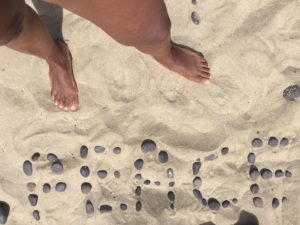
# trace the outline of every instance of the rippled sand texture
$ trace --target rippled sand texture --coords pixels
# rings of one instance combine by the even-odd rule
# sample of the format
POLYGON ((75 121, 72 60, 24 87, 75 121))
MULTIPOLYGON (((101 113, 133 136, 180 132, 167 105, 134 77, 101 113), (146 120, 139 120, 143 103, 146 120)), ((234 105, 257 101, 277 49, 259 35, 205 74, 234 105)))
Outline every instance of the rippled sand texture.
POLYGON ((7 224, 87 225, 98 224, 162 225, 205 224, 229 225, 237 223, 241 210, 255 215, 261 225, 300 225, 299 209, 300 205, 300 151, 300 99, 290 102, 282 97, 283 90, 290 85, 300 84, 300 10, 299 1, 292 0, 214 1, 202 0, 193 5, 190 0, 166 1, 173 24, 172 30, 175 41, 189 45, 203 52, 206 56, 212 72, 212 82, 208 85, 199 85, 173 73, 158 65, 154 60, 132 48, 121 46, 91 23, 67 12, 64 19, 64 32, 74 56, 74 69, 79 87, 81 108, 73 113, 60 111, 51 104, 47 65, 37 58, 17 53, 4 47, 0 48, 0 124, 0 171, 1 177, 0 200, 9 204, 10 210, 7 224), (157 147, 155 151, 145 153, 140 149, 144 139, 153 139, 157 147), (274 147, 268 144, 270 137, 276 137, 280 141, 284 136, 290 141, 285 147, 278 144, 274 147), (63 171, 59 164, 54 166, 46 159, 49 153, 55 154, 63 166, 63 171), (23 164, 27 159, 32 163, 32 176, 26 176, 23 171, 23 164), (89 150, 87 158, 80 158, 80 149, 84 144, 89 150), (89 177, 82 177, 80 170, 85 165, 91 170, 89 177), (200 160, 201 168, 197 174, 193 174, 192 165, 200 160), (254 137, 262 140, 262 147, 252 147, 254 137), (143 168, 138 170, 133 162, 143 159, 143 168), (94 151, 95 146, 103 146, 106 150, 100 154, 94 151), (40 153, 40 158, 33 162, 31 157, 36 152, 40 153), (108 172, 103 180, 97 173, 102 170, 108 172), (136 194, 137 185, 141 187, 141 195, 136 194), (195 24, 190 17, 193 11, 196 19, 195 24), (168 156, 163 153, 159 159, 160 150, 167 152, 168 156), (210 206, 206 206, 203 197, 210 206))

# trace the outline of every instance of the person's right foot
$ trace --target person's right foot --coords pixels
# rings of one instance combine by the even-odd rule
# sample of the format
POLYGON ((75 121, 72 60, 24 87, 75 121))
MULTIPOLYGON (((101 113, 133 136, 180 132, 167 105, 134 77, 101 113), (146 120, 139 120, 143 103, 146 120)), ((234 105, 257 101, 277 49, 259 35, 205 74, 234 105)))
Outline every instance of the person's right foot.
POLYGON ((76 82, 73 74, 72 63, 72 57, 68 47, 65 43, 57 42, 58 47, 61 52, 61 57, 55 62, 49 63, 49 75, 51 86, 51 98, 55 105, 62 109, 67 110, 74 110, 78 109, 79 105, 78 94, 78 90, 76 82))

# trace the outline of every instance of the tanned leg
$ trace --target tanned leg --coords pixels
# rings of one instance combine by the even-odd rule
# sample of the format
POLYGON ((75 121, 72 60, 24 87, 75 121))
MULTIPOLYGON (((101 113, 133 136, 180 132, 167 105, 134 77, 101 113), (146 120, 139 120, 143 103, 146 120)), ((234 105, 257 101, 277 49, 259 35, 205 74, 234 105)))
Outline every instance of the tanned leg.
POLYGON ((113 38, 123 45, 133 46, 145 53, 150 55, 161 64, 190 80, 201 83, 205 83, 209 81, 210 77, 209 69, 206 61, 201 53, 186 46, 177 44, 171 40, 170 33, 171 23, 163 0, 85 0, 46 0, 58 4, 71 11, 91 21, 100 27, 113 38))
POLYGON ((0 0, 0 45, 4 45, 17 51, 37 56, 47 61, 49 65, 49 76, 52 88, 51 93, 52 99, 56 105, 65 110, 74 110, 78 108, 78 92, 76 83, 73 75, 72 68, 71 56, 66 45, 54 41, 49 34, 45 26, 41 21, 38 16, 30 7, 25 4, 24 0, 0 0))

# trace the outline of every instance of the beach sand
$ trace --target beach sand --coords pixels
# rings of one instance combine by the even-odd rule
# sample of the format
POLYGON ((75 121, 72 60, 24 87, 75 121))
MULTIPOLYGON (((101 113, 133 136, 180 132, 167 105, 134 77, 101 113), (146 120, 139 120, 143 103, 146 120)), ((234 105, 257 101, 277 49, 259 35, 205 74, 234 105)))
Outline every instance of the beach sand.
MULTIPOLYGON (((190 0, 166 2, 173 26, 172 30, 174 41, 188 45, 203 52, 211 68, 212 78, 210 85, 201 85, 190 81, 160 66, 150 57, 139 52, 135 48, 121 46, 93 24, 65 10, 64 23, 64 34, 74 57, 74 70, 80 94, 80 109, 75 112, 65 112, 58 109, 51 103, 47 64, 38 58, 18 53, 4 47, 0 47, 0 104, 0 148, 1 152, 0 167, 1 180, 0 191, 0 201, 6 202, 10 208, 7 224, 88 225, 96 224, 165 225, 196 225, 203 224, 230 225, 238 222, 242 210, 255 215, 260 225, 299 225, 300 191, 300 107, 299 98, 294 101, 287 101, 283 96, 283 92, 289 85, 300 85, 300 3, 294 0, 242 1, 235 0, 199 1, 194 5, 190 0), (148 138, 156 142, 156 149, 148 152, 141 151, 142 142, 148 138), (262 140, 262 146, 252 147, 252 141, 256 138, 262 140), (201 161, 200 173, 191 169, 201 161), (195 11, 199 17, 193 17, 197 24, 193 23, 191 15, 195 11), (49 153, 55 154, 59 159, 47 157, 49 153), (23 165, 26 160, 25 167, 27 175, 23 172, 23 165), (258 185, 250 190, 252 184, 258 185)), ((0 208, 3 212, 3 203, 0 208)))

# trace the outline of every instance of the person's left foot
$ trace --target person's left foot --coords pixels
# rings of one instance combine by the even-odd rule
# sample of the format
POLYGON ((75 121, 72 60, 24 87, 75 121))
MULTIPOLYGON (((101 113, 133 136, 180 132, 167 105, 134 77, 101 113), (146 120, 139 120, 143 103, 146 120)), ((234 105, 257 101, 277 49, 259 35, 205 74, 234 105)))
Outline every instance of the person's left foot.
POLYGON ((56 42, 60 52, 61 52, 61 57, 54 62, 49 63, 49 75, 51 86, 51 98, 55 105, 62 109, 67 110, 74 110, 78 109, 79 105, 78 94, 78 90, 76 82, 74 76, 72 66, 72 57, 68 47, 65 43, 61 42, 56 42))

